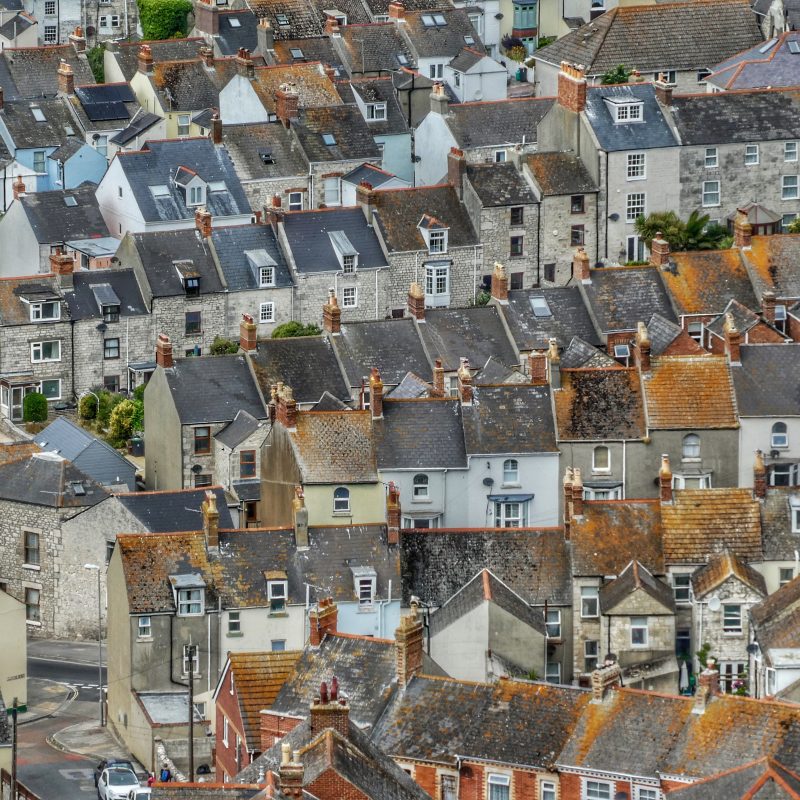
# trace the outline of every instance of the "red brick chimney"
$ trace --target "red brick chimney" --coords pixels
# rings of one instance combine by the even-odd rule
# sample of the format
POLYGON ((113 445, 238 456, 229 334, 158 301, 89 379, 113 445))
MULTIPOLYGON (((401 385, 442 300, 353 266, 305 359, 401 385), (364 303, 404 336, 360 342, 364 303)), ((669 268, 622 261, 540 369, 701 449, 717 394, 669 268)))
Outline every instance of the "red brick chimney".
POLYGON ((334 729, 344 737, 349 738, 349 706, 346 699, 340 696, 337 677, 333 676, 330 687, 323 681, 320 686, 320 694, 310 706, 310 726, 312 735, 327 729, 334 729))
POLYGON ((145 44, 139 47, 137 63, 139 72, 145 74, 151 74, 153 70, 153 57, 151 47, 145 44))
POLYGON ((573 471, 573 477, 571 490, 572 496, 572 517, 582 517, 584 512, 584 490, 580 468, 575 467, 573 471))
POLYGON ((421 322, 425 320, 425 295, 422 286, 416 282, 412 282, 408 294, 408 314, 421 322))
POLYGON ((324 598, 317 603, 317 605, 309 610, 309 644, 317 648, 321 643, 326 634, 333 634, 337 632, 338 609, 332 598, 324 598))
POLYGON ((308 524, 308 511, 305 505, 304 498, 304 494, 302 486, 298 485, 295 488, 295 494, 292 501, 294 533, 295 537, 295 545, 297 549, 304 549, 309 547, 308 524))
POLYGON ((759 449, 755 451, 754 472, 754 488, 753 492, 756 499, 763 500, 766 498, 767 490, 767 483, 766 468, 764 463, 762 451, 759 449))
POLYGON ((528 364, 530 381, 533 386, 542 386, 547 385, 547 354, 541 351, 531 351, 528 355, 528 364))
POLYGON ((201 506, 203 521, 203 530, 207 548, 219 548, 219 521, 220 515, 217 506, 216 496, 212 490, 206 490, 204 499, 201 506))
POLYGON ((274 403, 276 419, 287 428, 292 429, 296 429, 297 413, 297 408, 291 387, 279 382, 272 389, 272 393, 271 402, 274 403))
POLYGON ((373 212, 378 208, 378 194, 367 180, 362 180, 356 188, 356 201, 361 207, 368 224, 372 224, 373 220, 373 212))
POLYGON ((203 62, 206 68, 210 69, 214 68, 215 62, 214 52, 213 48, 208 46, 200 47, 199 55, 203 62))
POLYGON ((210 238, 212 231, 212 214, 206 210, 203 206, 202 208, 197 208, 195 212, 195 224, 197 230, 203 238, 210 238))
POLYGON ((663 453, 659 475, 660 499, 662 503, 673 503, 672 475, 669 456, 663 453))
POLYGON ((58 276, 60 288, 73 288, 73 278, 75 261, 73 256, 62 252, 60 248, 50 255, 50 271, 58 276))
POLYGON ((666 73, 660 73, 657 80, 653 84, 656 97, 659 102, 665 106, 671 106, 674 86, 668 82, 666 73))
POLYGON ((74 74, 71 66, 66 60, 61 59, 57 72, 58 92, 63 95, 70 96, 74 94, 74 74))
POLYGON ((240 325, 240 342, 239 340, 240 349, 246 352, 253 352, 257 350, 257 326, 252 315, 243 313, 240 325))
POLYGON ((570 466, 566 467, 562 487, 563 491, 564 509, 564 520, 565 538, 568 542, 570 538, 570 532, 572 513, 572 507, 573 495, 572 491, 573 481, 573 470, 570 466))
POLYGON ((448 181, 455 189, 460 200, 463 196, 463 180, 466 170, 466 159, 464 153, 461 149, 455 147, 451 147, 447 158, 448 174, 448 181))
POLYGON ((194 5, 195 25, 198 32, 212 36, 219 35, 219 13, 215 0, 197 0, 194 5))
POLYGON ((387 500, 387 528, 388 532, 387 541, 389 545, 395 545, 399 543, 399 532, 401 525, 401 511, 400 494, 399 489, 394 482, 390 482, 388 487, 387 500))
POLYGON ((323 307, 323 326, 324 330, 333 335, 339 335, 341 331, 341 309, 338 304, 338 300, 336 296, 334 288, 329 288, 329 295, 327 303, 323 307))
POLYGON ((83 28, 78 25, 68 37, 76 52, 77 53, 81 53, 85 51, 86 47, 86 39, 84 35, 83 28))
POLYGON ((281 746, 281 762, 278 770, 279 780, 279 796, 290 798, 303 798, 304 767, 300 759, 300 752, 296 749, 292 754, 289 742, 283 742, 281 746))
POLYGON ((558 101, 561 106, 576 113, 582 112, 586 106, 587 86, 584 68, 562 61, 558 79, 558 101))
POLYGON ((245 48, 239 48, 235 61, 238 74, 249 79, 253 79, 255 74, 255 66, 249 49, 245 48))
POLYGON ((589 257, 584 248, 580 246, 573 256, 573 277, 574 281, 587 282, 591 281, 589 257))
POLYGON ((21 175, 18 175, 13 185, 13 193, 14 199, 18 199, 26 194, 26 188, 25 184, 21 175))
POLYGON ((211 118, 210 139, 214 145, 221 145, 223 140, 223 132, 222 121, 218 112, 215 112, 211 118))
POLYGON ((159 334, 156 343, 156 364, 165 369, 169 369, 173 367, 173 353, 172 344, 169 338, 166 334, 159 334))
POLYGON ((491 279, 491 297, 495 300, 504 305, 508 303, 508 277, 504 266, 499 262, 495 262, 491 279))
POLYGON ((649 338, 649 333, 644 322, 640 321, 637 326, 635 354, 641 373, 649 373, 651 370, 651 342, 649 338))
POLYGON ((445 397, 444 374, 444 370, 441 358, 436 358, 433 373, 433 385, 430 393, 432 397, 445 397))
POLYGON ((332 38, 340 36, 340 27, 337 18, 333 15, 327 14, 325 19, 324 32, 327 36, 332 38))
POLYGON ((670 247, 669 242, 664 239, 662 232, 657 232, 651 243, 650 263, 655 266, 660 267, 664 267, 668 265, 670 260, 670 247))
POLYGON ((405 688, 415 676, 421 672, 423 661, 423 623, 418 611, 418 604, 412 599, 410 613, 401 617, 400 624, 395 633, 397 680, 399 686, 405 688))
POLYGON ((751 247, 752 231, 752 227, 748 219, 747 212, 738 208, 734 223, 734 247, 742 249, 746 249, 751 247))
POLYGON ((392 0, 388 7, 388 13, 389 19, 397 22, 401 22, 405 21, 405 14, 406 12, 404 4, 401 0, 392 0))
POLYGON ((457 373, 460 399, 462 404, 467 405, 471 405, 473 400, 473 391, 472 376, 468 359, 463 356, 460 360, 460 366, 457 373))
POLYGON ((703 671, 698 675, 697 682, 697 687, 692 712, 696 714, 703 714, 712 698, 720 693, 719 672, 714 662, 709 661, 703 671))
POLYGON ((299 115, 299 96, 295 84, 285 83, 280 85, 275 94, 276 109, 275 113, 278 118, 285 127, 289 128, 292 120, 296 120, 299 115))
POLYGON ((384 386, 380 376, 379 370, 373 366, 369 379, 370 393, 370 408, 372 419, 379 419, 383 417, 383 408, 384 386))
POLYGON ((737 328, 732 314, 729 312, 725 314, 723 330, 725 338, 725 351, 731 365, 741 365, 741 360, 740 356, 741 334, 737 328))
POLYGON ((777 301, 776 293, 768 290, 763 292, 762 297, 762 313, 764 320, 773 325, 775 324, 775 317, 777 301))

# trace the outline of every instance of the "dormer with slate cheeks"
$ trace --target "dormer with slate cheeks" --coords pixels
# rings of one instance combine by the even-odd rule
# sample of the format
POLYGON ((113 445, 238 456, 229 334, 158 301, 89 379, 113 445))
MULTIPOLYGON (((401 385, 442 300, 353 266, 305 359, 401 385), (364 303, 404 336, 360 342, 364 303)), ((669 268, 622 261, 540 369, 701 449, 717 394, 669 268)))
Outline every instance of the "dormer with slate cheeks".
POLYGON ((173 262, 182 282, 184 290, 187 296, 199 296, 200 292, 200 274, 195 267, 194 262, 190 260, 182 260, 173 262))
POLYGON ((203 206, 206 201, 206 194, 209 189, 208 184, 194 171, 184 166, 179 166, 173 180, 174 184, 183 192, 185 202, 188 207, 196 207, 203 206))
POLYGON ((92 290, 104 323, 118 322, 121 308, 121 301, 109 283, 93 285, 92 290))
POLYGON ((344 231, 329 231, 328 235, 335 254, 340 264, 342 272, 348 274, 354 273, 358 268, 358 252, 352 244, 344 231))
POLYGON ((270 254, 263 248, 253 250, 243 251, 248 264, 253 273, 256 284, 259 288, 270 288, 276 286, 276 270, 277 264, 270 254))
POLYGON ((615 124, 624 124, 637 122, 644 122, 644 106, 643 102, 634 96, 615 95, 605 97, 604 100, 615 124))
POLYGON ((205 613, 205 595, 206 583, 200 573, 190 573, 191 574, 168 575, 172 590, 177 616, 199 616, 205 613))
POLYGON ((449 229, 446 225, 436 218, 425 213, 419 222, 418 227, 428 249, 430 255, 446 254, 448 250, 448 239, 449 229))

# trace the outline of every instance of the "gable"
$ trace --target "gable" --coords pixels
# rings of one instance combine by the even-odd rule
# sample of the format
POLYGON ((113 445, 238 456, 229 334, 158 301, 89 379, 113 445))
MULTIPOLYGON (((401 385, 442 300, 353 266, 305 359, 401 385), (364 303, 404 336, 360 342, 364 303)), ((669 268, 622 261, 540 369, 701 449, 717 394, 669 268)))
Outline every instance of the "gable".
POLYGON ((641 588, 637 588, 610 608, 603 608, 601 613, 613 616, 646 616, 673 615, 673 610, 641 588))

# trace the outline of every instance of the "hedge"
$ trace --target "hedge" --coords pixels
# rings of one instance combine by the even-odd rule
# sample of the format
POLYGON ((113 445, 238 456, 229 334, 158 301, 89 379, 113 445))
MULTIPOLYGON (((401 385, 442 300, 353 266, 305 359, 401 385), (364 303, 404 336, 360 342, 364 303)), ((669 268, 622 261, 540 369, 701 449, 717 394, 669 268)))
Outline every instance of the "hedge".
POLYGON ((160 40, 172 38, 176 36, 185 36, 187 32, 187 15, 192 9, 192 4, 187 0, 138 0, 140 22, 144 40, 160 40))

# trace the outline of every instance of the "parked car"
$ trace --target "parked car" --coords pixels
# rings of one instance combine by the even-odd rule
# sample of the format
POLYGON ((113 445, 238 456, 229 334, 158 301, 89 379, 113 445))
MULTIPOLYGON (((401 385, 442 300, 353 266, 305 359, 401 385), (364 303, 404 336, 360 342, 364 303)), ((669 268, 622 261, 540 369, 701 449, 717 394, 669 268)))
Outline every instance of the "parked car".
POLYGON ((140 787, 137 789, 132 789, 128 796, 128 800, 150 800, 151 796, 151 789, 148 787, 140 787))
POLYGON ((131 791, 140 787, 139 779, 131 769, 120 767, 113 767, 103 770, 98 780, 97 792, 99 800, 128 800, 131 791))
POLYGON ((125 767, 135 773, 134 765, 128 760, 111 758, 113 759, 104 759, 95 767, 94 776, 94 783, 97 788, 99 778, 103 771, 108 768, 115 767, 125 767))

